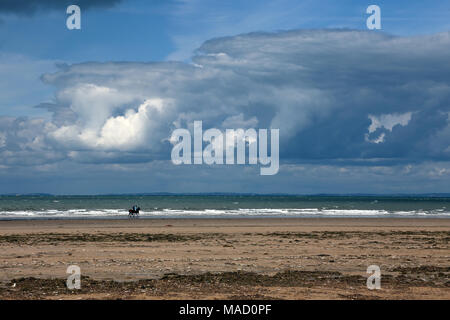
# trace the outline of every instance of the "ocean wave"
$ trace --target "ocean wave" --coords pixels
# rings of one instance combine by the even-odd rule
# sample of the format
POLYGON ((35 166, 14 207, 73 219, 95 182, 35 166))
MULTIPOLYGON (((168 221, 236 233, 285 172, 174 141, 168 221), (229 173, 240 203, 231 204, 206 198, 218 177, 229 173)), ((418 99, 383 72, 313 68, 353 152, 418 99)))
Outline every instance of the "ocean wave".
MULTIPOLYGON (((313 208, 291 209, 278 209, 266 208, 264 209, 213 209, 193 210, 167 209, 147 211, 141 211, 141 216, 146 217, 315 217, 327 216, 338 217, 407 217, 450 217, 450 211, 439 209, 427 211, 420 210, 410 211, 396 211, 380 210, 358 209, 323 209, 313 208)), ((82 209, 56 210, 34 210, 12 211, 0 211, 0 219, 11 218, 21 218, 25 219, 40 218, 103 218, 107 217, 114 218, 128 216, 128 211, 123 209, 98 209, 94 210, 82 209)))

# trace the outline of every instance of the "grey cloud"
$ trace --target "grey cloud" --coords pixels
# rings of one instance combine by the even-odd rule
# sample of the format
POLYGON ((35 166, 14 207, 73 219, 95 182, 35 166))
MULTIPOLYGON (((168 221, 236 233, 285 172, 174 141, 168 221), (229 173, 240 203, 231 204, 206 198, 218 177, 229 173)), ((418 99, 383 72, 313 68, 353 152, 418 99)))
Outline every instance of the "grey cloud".
POLYGON ((42 119, 29 119, 24 117, 20 118, 0 117, 0 164, 9 167, 17 167, 51 163, 59 161, 65 158, 65 153, 57 150, 47 139, 47 135, 54 127, 54 125, 42 119))
MULTIPOLYGON (((256 33, 209 40, 199 48, 192 64, 177 62, 137 63, 133 62, 85 63, 61 66, 58 72, 43 75, 42 80, 57 89, 54 102, 39 105, 53 113, 53 121, 43 123, 28 133, 31 142, 34 136, 41 136, 42 149, 35 149, 36 153, 52 150, 53 154, 75 162, 92 163, 140 163, 156 159, 168 159, 171 147, 167 140, 175 127, 188 127, 195 120, 203 120, 204 128, 213 127, 255 125, 261 128, 280 128, 280 149, 282 161, 295 163, 317 161, 321 163, 334 163, 376 166, 381 163, 392 165, 450 159, 450 66, 447 61, 450 50, 450 33, 416 37, 396 37, 380 33, 348 30, 298 30, 273 33, 256 33), (401 125, 378 126, 372 137, 384 134, 384 142, 374 143, 366 139, 371 123, 370 115, 378 117, 391 114, 403 114, 411 111, 411 119, 401 125)), ((23 149, 27 145, 16 143, 20 136, 8 133, 3 149, 13 153, 23 149)), ((10 131, 19 130, 10 125, 10 131)))

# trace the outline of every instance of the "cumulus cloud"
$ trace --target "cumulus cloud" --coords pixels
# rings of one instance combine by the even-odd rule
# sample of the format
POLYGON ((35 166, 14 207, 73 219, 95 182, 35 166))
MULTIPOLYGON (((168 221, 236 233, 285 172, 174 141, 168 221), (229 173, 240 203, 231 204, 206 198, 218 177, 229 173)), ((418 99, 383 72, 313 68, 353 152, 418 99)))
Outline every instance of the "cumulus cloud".
MULTIPOLYGON (((381 160, 392 159, 391 163, 439 160, 450 161, 450 134, 448 113, 450 108, 450 67, 447 54, 450 50, 450 33, 416 37, 396 37, 380 33, 348 30, 298 30, 272 33, 255 33, 215 39, 205 42, 197 51, 191 63, 171 62, 138 63, 134 62, 84 63, 60 66, 58 71, 43 75, 42 80, 47 84, 56 88, 54 101, 39 105, 54 114, 52 120, 20 119, 34 129, 27 132, 10 124, 18 119, 1 120, 8 124, 8 130, 0 130, 7 137, 2 139, 0 163, 11 161, 16 153, 24 151, 52 154, 51 161, 61 158, 99 163, 139 162, 170 158, 171 145, 168 140, 174 128, 190 128, 195 120, 203 120, 203 128, 280 128, 280 154, 282 161, 301 162, 320 161, 324 162, 345 161, 372 166, 381 160)), ((34 159, 44 159, 41 154, 34 159)))
MULTIPOLYGON (((140 148, 144 150, 154 149, 158 149, 158 143, 164 138, 159 131, 159 126, 164 116, 163 112, 167 112, 170 107, 170 102, 159 99, 149 99, 140 105, 137 111, 131 108, 125 111, 124 115, 106 117, 104 110, 100 110, 100 116, 93 119, 89 117, 87 122, 73 125, 64 125, 51 132, 49 136, 66 148, 68 143, 72 145, 72 148, 97 151, 107 150, 128 151, 140 148), (160 141, 154 138, 160 136, 160 141)), ((115 103, 119 102, 115 99, 115 103)))
POLYGON ((17 166, 43 164, 61 160, 65 158, 64 152, 59 151, 50 144, 47 139, 47 135, 57 128, 52 123, 38 118, 32 119, 4 117, 0 117, 0 164, 9 166, 17 166))

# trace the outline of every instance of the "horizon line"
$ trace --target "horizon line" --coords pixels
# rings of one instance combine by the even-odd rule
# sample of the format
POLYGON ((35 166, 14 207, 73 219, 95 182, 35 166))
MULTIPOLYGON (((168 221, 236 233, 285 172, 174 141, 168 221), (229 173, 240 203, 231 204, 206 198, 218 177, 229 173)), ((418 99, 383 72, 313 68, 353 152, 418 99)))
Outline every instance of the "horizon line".
POLYGON ((302 193, 255 193, 247 192, 249 193, 229 192, 194 192, 190 193, 182 192, 139 192, 135 193, 109 193, 87 194, 63 194, 41 193, 6 193, 0 194, 0 196, 79 196, 156 196, 233 196, 300 196, 307 197, 305 196, 317 197, 321 196, 344 197, 349 196, 372 197, 417 197, 419 196, 424 197, 450 197, 450 193, 442 192, 416 193, 302 193))

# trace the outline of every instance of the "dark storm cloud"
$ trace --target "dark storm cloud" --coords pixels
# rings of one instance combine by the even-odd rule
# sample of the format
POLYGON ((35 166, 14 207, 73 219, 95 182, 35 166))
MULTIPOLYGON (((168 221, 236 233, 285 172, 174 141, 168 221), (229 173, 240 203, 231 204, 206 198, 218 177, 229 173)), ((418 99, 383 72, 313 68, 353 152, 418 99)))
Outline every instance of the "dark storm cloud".
MULTIPOLYGON (((275 110, 269 124, 279 129, 283 144, 280 148, 283 158, 310 159, 329 161, 336 159, 360 159, 387 158, 399 161, 410 161, 429 159, 450 160, 449 114, 450 110, 450 68, 448 57, 450 50, 450 32, 420 37, 396 37, 385 34, 346 30, 309 30, 275 33, 257 33, 209 40, 199 49, 194 61, 199 64, 211 65, 239 76, 240 89, 250 93, 255 92, 254 99, 259 102, 260 110, 275 110), (370 133, 369 127, 378 120, 382 122, 370 133), (251 88, 258 86, 258 91, 251 88)), ((250 114, 260 117, 247 107, 250 114)))

